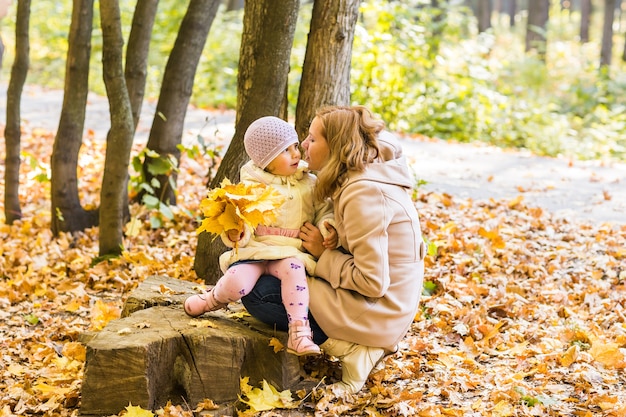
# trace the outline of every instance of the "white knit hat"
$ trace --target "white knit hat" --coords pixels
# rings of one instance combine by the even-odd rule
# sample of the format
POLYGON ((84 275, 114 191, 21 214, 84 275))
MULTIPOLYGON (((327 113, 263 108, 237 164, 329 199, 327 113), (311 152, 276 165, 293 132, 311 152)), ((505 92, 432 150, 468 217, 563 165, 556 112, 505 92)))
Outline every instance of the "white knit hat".
POLYGON ((263 169, 284 150, 291 145, 298 142, 298 136, 295 128, 280 118, 272 116, 268 116, 257 119, 247 129, 244 136, 244 143, 245 149, 248 155, 256 165, 263 169))

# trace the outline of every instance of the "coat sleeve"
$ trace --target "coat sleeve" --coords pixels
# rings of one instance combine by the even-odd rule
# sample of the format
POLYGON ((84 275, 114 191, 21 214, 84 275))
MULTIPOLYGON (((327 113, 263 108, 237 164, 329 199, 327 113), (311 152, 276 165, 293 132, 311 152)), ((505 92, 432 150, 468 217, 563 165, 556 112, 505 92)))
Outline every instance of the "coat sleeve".
POLYGON ((245 247, 250 241, 251 237, 254 233, 254 230, 248 225, 244 223, 244 229, 242 237, 238 242, 234 242, 229 239, 226 232, 222 232, 220 235, 221 240, 226 246, 230 248, 234 248, 235 246, 240 247, 245 247))
POLYGON ((333 203, 328 199, 322 202, 317 202, 314 204, 315 208, 315 216, 314 223, 320 230, 323 236, 327 237, 329 233, 328 228, 324 225, 327 221, 331 226, 335 227, 335 223, 333 209, 333 203))
POLYGON ((350 186, 342 193, 341 201, 335 208, 338 212, 344 234, 343 238, 347 244, 348 254, 338 250, 325 250, 318 260, 315 275, 329 282, 333 288, 341 288, 357 292, 367 297, 378 298, 385 294, 390 284, 389 269, 388 240, 388 226, 390 222, 391 210, 387 209, 385 199, 380 189, 373 187, 364 191, 361 187, 354 187, 350 186))

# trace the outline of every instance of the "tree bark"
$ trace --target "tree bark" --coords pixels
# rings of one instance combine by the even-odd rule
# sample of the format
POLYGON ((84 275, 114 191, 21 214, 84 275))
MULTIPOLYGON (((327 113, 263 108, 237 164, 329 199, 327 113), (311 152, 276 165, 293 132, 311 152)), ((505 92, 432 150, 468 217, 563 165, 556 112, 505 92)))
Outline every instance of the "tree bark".
POLYGON ((535 49, 541 59, 545 61, 547 42, 546 33, 549 16, 549 0, 529 0, 528 7, 528 18, 526 34, 526 41, 525 48, 526 52, 535 49))
POLYGON ((591 18, 592 4, 591 0, 581 0, 581 8, 580 15, 581 13, 580 32, 580 42, 585 43, 589 42, 589 30, 590 22, 591 18))
POLYGON ((604 0, 604 15, 602 37, 600 56, 600 66, 605 67, 610 66, 612 60, 613 34, 613 26, 615 11, 615 0, 604 0))
MULTIPOLYGON (((171 155, 178 161, 180 157, 180 151, 178 147, 181 143, 186 113, 193 87, 196 70, 211 26, 220 4, 220 0, 191 0, 186 13, 182 21, 176 41, 168 60, 165 71, 156 111, 150 133, 147 148, 156 152, 163 157, 171 155)), ((174 170, 169 174, 156 176, 159 183, 159 187, 154 187, 156 195, 161 201, 172 205, 176 204, 176 190, 170 186, 170 181, 175 185, 177 174, 174 170)), ((152 162, 151 158, 146 157, 143 167, 144 177, 149 184, 154 177, 150 172, 147 166, 152 162)), ((138 199, 142 197, 143 193, 139 193, 138 199)))
MULTIPOLYGON (((286 0, 281 3, 281 7, 276 7, 273 0, 245 1, 243 29, 241 44, 238 77, 238 101, 234 135, 230 145, 210 186, 214 187, 220 184, 223 178, 228 178, 232 181, 239 181, 239 169, 248 158, 243 147, 243 137, 246 129, 257 118, 270 115, 279 116, 286 92, 290 58, 299 6, 299 0, 286 0)), ((203 233, 199 236, 194 265, 195 273, 209 283, 215 283, 219 278, 221 273, 218 263, 218 257, 226 249, 219 239, 215 239, 207 233, 203 233)))
POLYGON ((29 53, 30 49, 29 40, 30 8, 30 0, 19 0, 16 19, 16 33, 15 43, 16 51, 7 93, 5 137, 6 156, 5 167, 5 185, 4 202, 6 223, 11 224, 22 217, 21 206, 19 200, 19 173, 20 167, 21 127, 21 96, 29 67, 29 53))
POLYGON ((93 0, 74 0, 69 34, 64 93, 59 125, 55 138, 51 160, 51 230, 56 237, 60 232, 83 230, 98 224, 98 210, 88 211, 82 207, 79 196, 77 172, 78 158, 83 136, 87 99, 93 13, 93 0))
POLYGON ((99 216, 100 231, 99 236, 99 252, 101 256, 121 254, 123 247, 123 237, 124 215, 127 211, 127 184, 129 160, 134 132, 134 127, 131 108, 123 70, 123 41, 118 0, 100 0, 100 10, 103 39, 103 50, 102 54, 103 68, 103 75, 110 110, 111 128, 107 136, 107 145, 101 195, 101 204, 99 216))
POLYGON ((296 129, 302 141, 308 134, 308 129, 317 109, 324 105, 350 105, 350 76, 352 49, 356 24, 358 18, 359 0, 338 0, 327 2, 316 1, 313 6, 312 15, 302 72, 296 109, 296 129))
POLYGON ((125 79, 131 106, 135 130, 138 124, 144 99, 149 49, 152 31, 157 11, 159 0, 138 0, 135 8, 126 54, 125 79))

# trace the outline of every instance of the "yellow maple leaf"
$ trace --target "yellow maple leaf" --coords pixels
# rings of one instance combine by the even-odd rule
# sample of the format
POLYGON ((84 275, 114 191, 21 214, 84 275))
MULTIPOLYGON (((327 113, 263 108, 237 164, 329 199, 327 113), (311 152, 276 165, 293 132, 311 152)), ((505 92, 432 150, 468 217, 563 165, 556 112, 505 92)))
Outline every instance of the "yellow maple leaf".
POLYGON ((510 403, 507 402, 503 400, 501 401, 500 401, 494 406, 492 410, 492 414, 493 416, 504 417, 512 416, 514 412, 514 410, 510 403))
POLYGON ((291 390, 285 390, 280 392, 265 380, 262 380, 262 388, 254 388, 245 394, 248 399, 248 401, 240 397, 240 400, 244 403, 250 406, 250 411, 255 412, 271 410, 277 408, 293 408, 298 405, 293 401, 291 390))
POLYGON ((607 367, 614 368, 623 368, 626 366, 624 355, 620 350, 618 344, 614 343, 603 343, 598 341, 594 341, 589 352, 594 359, 607 367))
POLYGON ((273 337, 270 339, 269 346, 272 346, 274 349, 274 353, 276 353, 281 351, 284 349, 284 345, 278 339, 274 337, 273 337))
POLYGON ((217 328, 217 327, 214 323, 209 320, 201 319, 197 319, 193 318, 195 319, 190 320, 188 324, 193 327, 200 328, 217 328))
POLYGON ((573 344, 565 353, 560 359, 561 365, 565 367, 569 367, 570 365, 576 361, 579 355, 580 348, 577 344, 573 344))
POLYGON ((63 355, 72 359, 84 362, 86 359, 86 350, 85 346, 81 343, 77 342, 69 342, 65 344, 64 343, 62 351, 63 355))
POLYGON ((249 377, 247 376, 245 377, 241 377, 240 380, 240 389, 243 394, 246 394, 252 390, 254 388, 250 385, 249 384, 249 377))
POLYGON ((142 222, 135 216, 136 217, 132 217, 130 221, 125 225, 125 234, 128 236, 135 237, 139 236, 140 233, 142 228, 142 222))
POLYGON ((90 330, 102 330, 106 325, 110 321, 116 319, 120 317, 120 309, 113 303, 106 303, 98 298, 92 308, 91 315, 91 321, 90 330))
POLYGON ((72 301, 68 303, 63 306, 63 310, 69 312, 75 312, 79 310, 82 306, 82 305, 81 301, 77 299, 73 299, 72 301))
POLYGON ((498 228, 493 229, 488 231, 481 226, 478 231, 478 235, 488 238, 491 242, 493 247, 497 249, 501 249, 506 246, 505 242, 501 236, 498 228))
POLYGON ((133 406, 129 402, 129 406, 126 407, 126 413, 122 414, 126 417, 154 417, 154 415, 151 411, 143 409, 139 406, 133 406))
POLYGON ((199 402, 194 410, 195 413, 198 413, 202 411, 208 411, 215 410, 219 409, 219 405, 218 407, 213 400, 209 399, 204 399, 203 401, 199 402))
POLYGON ((508 207, 512 209, 518 205, 522 202, 524 198, 523 195, 518 195, 518 196, 508 202, 508 207))

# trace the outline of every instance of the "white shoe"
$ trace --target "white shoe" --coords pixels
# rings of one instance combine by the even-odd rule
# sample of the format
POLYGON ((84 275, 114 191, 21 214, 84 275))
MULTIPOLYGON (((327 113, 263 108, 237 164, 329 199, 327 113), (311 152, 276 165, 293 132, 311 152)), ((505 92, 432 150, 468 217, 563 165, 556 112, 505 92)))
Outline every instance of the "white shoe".
POLYGON ((364 385, 371 371, 384 356, 386 351, 382 348, 365 346, 350 342, 330 338, 319 346, 328 354, 336 357, 340 360, 342 367, 342 381, 331 385, 331 389, 335 392, 339 391, 343 393, 354 394, 360 391, 364 385))

